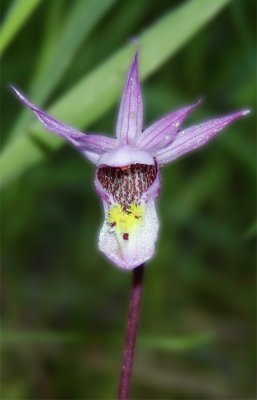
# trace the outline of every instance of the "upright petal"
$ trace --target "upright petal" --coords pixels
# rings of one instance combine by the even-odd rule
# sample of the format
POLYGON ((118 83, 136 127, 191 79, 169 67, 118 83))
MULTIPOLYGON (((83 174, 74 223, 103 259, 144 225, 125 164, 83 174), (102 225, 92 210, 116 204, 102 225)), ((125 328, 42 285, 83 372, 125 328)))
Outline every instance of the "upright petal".
POLYGON ((188 128, 178 133, 176 137, 172 143, 168 146, 163 148, 157 152, 155 156, 157 161, 160 166, 168 163, 171 161, 176 159, 189 152, 197 149, 203 146, 212 139, 223 129, 234 121, 246 115, 251 111, 245 110, 230 114, 224 117, 214 119, 188 128))
POLYGON ((111 138, 100 135, 91 135, 83 133, 61 122, 49 115, 25 98, 23 94, 14 87, 10 87, 14 92, 20 101, 29 108, 36 116, 46 129, 53 132, 62 137, 69 142, 88 159, 95 163, 99 160, 100 155, 115 148, 118 143, 116 139, 111 138))
POLYGON ((197 106, 201 103, 199 100, 196 104, 190 105, 168 114, 157 121, 150 126, 139 135, 136 140, 137 146, 146 151, 156 152, 165 146, 169 145, 174 139, 181 125, 190 112, 197 106))
POLYGON ((143 105, 142 100, 141 89, 139 80, 138 67, 138 58, 137 54, 136 54, 132 63, 129 70, 122 97, 119 110, 118 117, 116 132, 116 136, 120 143, 125 144, 133 144, 137 135, 142 132, 143 112, 143 105))

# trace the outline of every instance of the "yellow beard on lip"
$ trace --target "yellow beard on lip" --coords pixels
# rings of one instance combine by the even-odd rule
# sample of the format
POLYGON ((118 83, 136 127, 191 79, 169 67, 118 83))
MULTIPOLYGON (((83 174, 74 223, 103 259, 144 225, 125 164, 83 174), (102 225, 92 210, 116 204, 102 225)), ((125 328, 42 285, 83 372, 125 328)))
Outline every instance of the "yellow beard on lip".
POLYGON ((124 208, 120 203, 111 207, 108 213, 107 221, 110 226, 115 228, 118 233, 123 235, 129 234, 137 227, 142 223, 142 219, 144 215, 145 211, 144 207, 136 204, 132 204, 124 208))

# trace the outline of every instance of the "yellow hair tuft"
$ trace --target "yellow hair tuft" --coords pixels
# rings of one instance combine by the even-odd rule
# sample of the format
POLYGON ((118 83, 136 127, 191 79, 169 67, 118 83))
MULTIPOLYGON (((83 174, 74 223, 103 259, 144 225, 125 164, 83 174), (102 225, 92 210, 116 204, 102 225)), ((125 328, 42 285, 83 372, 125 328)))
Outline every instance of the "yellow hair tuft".
POLYGON ((126 209, 122 205, 118 204, 111 207, 108 214, 107 222, 118 230, 120 234, 129 233, 141 224, 144 213, 144 207, 140 205, 134 204, 129 205, 126 209))

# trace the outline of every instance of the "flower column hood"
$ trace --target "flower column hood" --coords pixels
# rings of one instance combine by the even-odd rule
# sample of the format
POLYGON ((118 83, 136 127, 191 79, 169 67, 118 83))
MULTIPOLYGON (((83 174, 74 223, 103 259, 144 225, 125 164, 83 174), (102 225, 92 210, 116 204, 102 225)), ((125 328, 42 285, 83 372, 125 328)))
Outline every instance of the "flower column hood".
POLYGON ((36 116, 46 128, 67 140, 88 159, 96 165, 95 184, 96 189, 102 201, 104 210, 104 222, 99 235, 99 248, 115 265, 126 270, 130 270, 149 260, 154 255, 159 226, 155 202, 160 190, 160 168, 171 161, 176 159, 188 152, 201 147, 214 137, 224 128, 235 120, 249 113, 247 110, 232 113, 226 116, 210 120, 181 131, 181 126, 186 117, 200 102, 187 106, 166 115, 143 131, 143 105, 138 72, 138 58, 136 54, 129 69, 120 105, 116 130, 116 138, 82 133, 55 119, 33 104, 22 95, 16 88, 12 87, 19 100, 32 110, 36 116))

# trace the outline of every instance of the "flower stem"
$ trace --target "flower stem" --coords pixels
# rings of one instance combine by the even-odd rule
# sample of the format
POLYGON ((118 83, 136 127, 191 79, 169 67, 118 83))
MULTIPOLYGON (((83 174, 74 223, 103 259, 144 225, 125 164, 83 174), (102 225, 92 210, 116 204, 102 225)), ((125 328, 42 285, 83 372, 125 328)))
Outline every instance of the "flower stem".
POLYGON ((128 318, 126 330, 126 335, 121 369, 120 376, 119 388, 118 393, 118 400, 128 400, 129 392, 131 381, 133 365, 134 353, 135 346, 137 334, 137 329, 139 317, 140 310, 140 306, 142 290, 144 267, 144 265, 141 265, 133 270, 133 275, 132 286, 129 301, 128 318))

